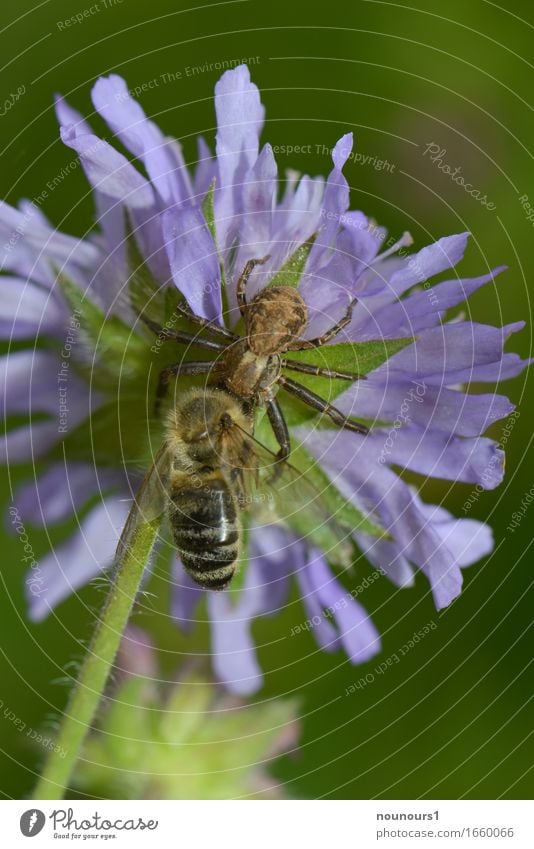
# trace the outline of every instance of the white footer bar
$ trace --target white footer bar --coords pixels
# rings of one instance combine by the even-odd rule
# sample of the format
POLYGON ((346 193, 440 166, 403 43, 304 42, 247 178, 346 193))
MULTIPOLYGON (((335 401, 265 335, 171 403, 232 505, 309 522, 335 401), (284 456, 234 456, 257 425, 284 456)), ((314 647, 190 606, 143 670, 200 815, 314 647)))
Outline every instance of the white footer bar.
POLYGON ((294 846, 309 849, 365 849, 376 846, 420 849, 459 846, 502 849, 534 849, 534 829, 533 804, 528 801, 414 801, 398 800, 376 801, 355 800, 321 801, 88 801, 37 802, 26 801, 0 801, 1 843, 5 847, 31 846, 37 848, 70 844, 101 846, 183 847, 187 849, 290 849, 294 846))

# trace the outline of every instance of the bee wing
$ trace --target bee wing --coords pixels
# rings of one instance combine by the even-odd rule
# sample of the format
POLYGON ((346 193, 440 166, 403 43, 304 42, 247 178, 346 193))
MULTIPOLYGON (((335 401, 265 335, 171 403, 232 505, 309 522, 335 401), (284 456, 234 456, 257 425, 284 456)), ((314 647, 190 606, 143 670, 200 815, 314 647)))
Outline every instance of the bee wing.
POLYGON ((331 509, 322 492, 308 476, 287 461, 280 461, 270 449, 247 432, 241 431, 241 439, 248 440, 251 447, 251 457, 249 465, 243 470, 244 492, 244 507, 256 503, 271 509, 257 511, 261 519, 265 518, 273 522, 283 521, 292 527, 304 538, 344 564, 349 565, 353 558, 353 546, 350 528, 338 520, 332 514, 331 509))
POLYGON ((130 546, 133 537, 136 530, 141 523, 149 522, 162 515, 166 508, 167 498, 168 471, 170 467, 169 446, 163 443, 156 455, 135 496, 117 546, 116 559, 119 560, 130 546))

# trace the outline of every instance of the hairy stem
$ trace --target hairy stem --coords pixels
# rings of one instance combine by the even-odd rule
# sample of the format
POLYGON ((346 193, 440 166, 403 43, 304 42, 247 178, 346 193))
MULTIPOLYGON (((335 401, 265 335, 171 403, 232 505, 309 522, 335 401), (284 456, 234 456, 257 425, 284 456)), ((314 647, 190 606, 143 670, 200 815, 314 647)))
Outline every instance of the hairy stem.
POLYGON ((131 544, 118 562, 107 598, 64 714, 56 740, 34 792, 34 799, 62 799, 86 736, 90 729, 97 710, 135 600, 159 527, 159 519, 149 523, 141 524, 135 533, 131 544))

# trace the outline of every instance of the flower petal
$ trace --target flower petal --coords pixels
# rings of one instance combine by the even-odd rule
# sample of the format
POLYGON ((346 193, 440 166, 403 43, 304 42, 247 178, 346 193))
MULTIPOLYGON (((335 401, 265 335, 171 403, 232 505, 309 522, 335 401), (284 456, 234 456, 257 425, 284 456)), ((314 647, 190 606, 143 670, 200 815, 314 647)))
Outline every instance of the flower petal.
POLYGON ((194 192, 196 197, 200 199, 204 197, 208 191, 212 182, 216 178, 217 172, 217 164, 208 145, 203 137, 199 136, 197 140, 198 153, 197 156, 197 163, 194 180, 194 192))
POLYGON ((399 587, 411 587, 414 583, 414 570, 407 559, 402 553, 399 546, 393 541, 356 533, 354 536, 362 552, 370 563, 387 576, 390 581, 399 587))
POLYGON ((125 147, 143 162, 153 185, 165 206, 191 199, 191 185, 184 161, 177 162, 177 150, 170 151, 171 140, 166 139, 155 123, 147 119, 142 107, 131 96, 124 80, 118 75, 112 74, 108 77, 99 77, 92 90, 92 100, 96 109, 125 147))
MULTIPOLYGON (((418 291, 404 299, 384 306, 374 311, 358 324, 358 338, 396 338, 416 335, 423 330, 436 324, 445 311, 461 303, 481 287, 494 280, 507 267, 501 266, 489 273, 476 278, 447 280, 423 291, 418 291)), ((352 325, 351 332, 355 332, 356 328, 352 325)))
POLYGON ((22 462, 28 462, 43 456, 49 449, 59 441, 57 421, 38 421, 31 424, 14 428, 8 431, 0 444, 0 463, 7 465, 22 462))
POLYGON ((272 614, 278 612, 286 602, 289 592, 289 575, 295 572, 304 564, 303 547, 301 542, 285 526, 278 524, 261 525, 257 528, 251 527, 251 539, 249 553, 249 563, 256 562, 261 573, 263 585, 265 592, 265 613, 272 614))
POLYGON ((261 582, 262 576, 256 564, 252 563, 248 567, 243 590, 236 606, 232 605, 229 593, 209 593, 208 602, 211 624, 212 646, 212 661, 215 672, 229 690, 239 695, 246 696, 251 694, 261 687, 263 676, 256 655, 254 643, 250 630, 252 618, 262 613, 264 604, 264 592, 261 582))
POLYGON ((503 356, 503 346, 510 335, 523 329, 525 322, 519 322, 503 327, 497 327, 464 321, 422 331, 415 344, 404 349, 373 373, 373 377, 381 376, 387 373, 394 377, 398 374, 409 375, 426 383, 451 385, 480 380, 479 373, 488 376, 488 369, 495 375, 494 380, 502 379, 499 371, 503 356))
POLYGON ((102 226, 106 228, 113 246, 117 248, 124 224, 117 219, 116 205, 120 204, 130 210, 134 232, 142 253, 156 277, 167 283, 169 276, 169 269, 163 242, 158 213, 159 209, 155 192, 150 183, 142 177, 126 158, 106 142, 91 134, 78 134, 75 125, 61 126, 61 137, 64 143, 77 152, 87 178, 99 196, 104 196, 99 209, 102 219, 102 226))
POLYGON ((417 284, 423 283, 437 274, 455 267, 463 257, 470 234, 465 232, 460 234, 444 237, 405 259, 401 267, 391 275, 387 287, 390 299, 398 297, 417 284))
MULTIPOLYGON (((245 176, 242 190, 244 213, 243 219, 240 229, 240 245, 237 255, 236 266, 239 271, 244 267, 246 261, 252 258, 261 258, 269 253, 272 236, 273 220, 273 210, 276 198, 277 182, 277 165, 270 145, 266 145, 263 149, 252 167, 245 176)), ((249 288, 249 298, 253 297, 256 290, 251 281, 249 288)), ((235 292, 233 288, 229 293, 230 305, 235 299, 235 292)), ((262 269, 264 280, 269 267, 267 263, 262 269)))
POLYGON ((235 603, 230 592, 208 593, 208 607, 211 621, 212 643, 212 662, 219 677, 231 691, 241 695, 249 695, 260 688, 263 678, 257 659, 251 631, 252 621, 256 616, 275 613, 283 603, 287 595, 288 585, 287 572, 296 568, 295 556, 299 556, 302 547, 289 532, 280 526, 271 525, 258 528, 252 536, 253 542, 245 576, 244 586, 235 603))
POLYGON ((339 640, 352 663, 362 663, 374 656, 380 649, 380 637, 377 630, 362 605, 352 597, 350 593, 334 578, 324 558, 316 553, 314 557, 309 561, 306 571, 310 586, 318 601, 322 611, 326 611, 335 621, 339 640))
MULTIPOLYGON (((297 247, 309 238, 317 231, 320 225, 325 185, 325 178, 304 176, 296 183, 295 190, 287 194, 282 201, 275 209, 273 215, 273 238, 274 244, 271 253, 276 244, 282 242, 283 252, 279 257, 275 267, 280 267, 293 251, 297 247)), ((287 185, 291 187, 291 180, 293 172, 286 172, 287 185)))
POLYGON ((194 618, 196 612, 204 593, 201 587, 192 580, 177 557, 173 557, 172 566, 171 612, 173 618, 184 633, 190 633, 196 620, 194 618))
POLYGON ((61 366, 56 354, 40 350, 20 350, 0 357, 0 379, 4 400, 4 409, 9 414, 31 411, 46 412, 60 420, 60 404, 68 405, 66 412, 78 421, 89 413, 87 385, 74 373, 70 373, 64 380, 65 394, 61 395, 58 389, 58 372, 61 366))
POLYGON ((332 623, 324 614, 324 608, 318 595, 313 577, 313 571, 310 567, 311 564, 307 564, 296 573, 297 580, 300 588, 300 593, 312 627, 314 637, 318 645, 325 651, 334 651, 339 649, 341 644, 338 632, 332 623))
POLYGON ((315 275, 329 258, 336 233, 340 230, 342 216, 349 208, 349 186, 342 172, 343 167, 351 153, 353 142, 353 136, 351 132, 340 138, 334 148, 332 154, 334 166, 327 179, 321 212, 321 226, 319 234, 311 250, 307 265, 308 274, 315 275))
POLYGON ((19 278, 2 275, 0 279, 0 337, 8 339, 19 339, 34 338, 38 335, 58 335, 67 317, 67 311, 64 305, 60 303, 56 296, 45 288, 19 278))
POLYGON ((87 177, 92 186, 109 197, 120 201, 133 210, 152 210, 156 207, 154 193, 151 186, 126 158, 105 141, 92 134, 78 134, 74 125, 61 127, 61 140, 77 152, 87 177))
POLYGON ((78 531, 65 543, 57 547, 39 562, 38 567, 29 572, 26 582, 26 593, 29 605, 30 617, 35 621, 42 621, 55 606, 111 565, 118 540, 128 512, 126 503, 118 499, 107 499, 92 510, 82 522, 78 531))
POLYGON ((377 457, 379 462, 410 469, 423 475, 448 480, 479 483, 488 489, 493 489, 501 483, 504 472, 504 453, 493 440, 486 438, 457 438, 433 429, 423 429, 414 425, 404 426, 388 430, 376 429, 366 439, 366 445, 369 451, 377 457))
POLYGON ((482 522, 470 519, 458 519, 443 508, 423 503, 416 495, 421 511, 433 525, 459 566, 463 568, 472 565, 492 552, 494 545, 493 533, 490 527, 482 522))
MULTIPOLYGON (((107 264, 112 263, 114 267, 111 275, 110 285, 106 286, 104 281, 102 286, 95 285, 106 304, 111 304, 119 288, 116 282, 124 280, 126 271, 125 228, 124 213, 120 202, 102 192, 95 189, 94 194, 96 210, 96 222, 102 231, 106 248, 104 252, 107 264), (109 296, 111 290, 111 299, 109 296)), ((60 126, 73 126, 75 135, 91 135, 92 131, 89 125, 78 112, 71 107, 61 96, 56 96, 55 101, 56 116, 60 126)), ((105 277, 105 271, 101 266, 98 270, 98 278, 105 277)))
POLYGON ((410 380, 407 375, 400 381, 400 375, 383 382, 375 378, 376 372, 365 381, 360 381, 337 398, 336 404, 345 414, 373 420, 395 421, 404 405, 418 393, 418 401, 410 405, 410 420, 423 429, 430 427, 445 433, 468 437, 477 436, 484 432, 492 423, 508 416, 515 406, 504 396, 493 394, 467 394, 440 386, 431 385, 416 379, 410 380))
POLYGON ((345 497, 351 499, 360 509, 371 504, 379 515, 381 524, 390 534, 399 547, 399 553, 421 568, 430 581, 437 609, 446 606, 460 593, 462 582, 460 566, 436 529, 421 508, 421 502, 409 486, 389 469, 378 464, 364 449, 365 440, 361 441, 357 455, 347 447, 347 435, 316 432, 307 440, 307 447, 315 457, 320 458, 321 465, 345 497))
POLYGON ((198 207, 188 205, 179 209, 168 210, 162 214, 162 225, 171 272, 175 284, 184 296, 194 313, 211 320, 222 321, 222 309, 220 271, 215 247, 201 211, 198 207))
POLYGON ((217 246, 224 253, 230 246, 235 236, 239 217, 243 210, 240 187, 246 173, 253 165, 257 158, 259 149, 259 136, 263 125, 264 109, 261 103, 257 87, 251 83, 249 70, 245 64, 224 73, 215 87, 215 106, 217 118, 217 130, 216 149, 218 169, 218 182, 214 200, 216 217, 217 246))
MULTIPOLYGON (((359 280, 376 253, 380 242, 367 230, 368 221, 362 214, 353 217, 354 225, 342 226, 336 238, 336 249, 325 266, 313 276, 308 273, 303 274, 299 289, 307 304, 309 317, 305 338, 314 338, 322 333, 343 316, 351 299, 360 293, 359 280)), ((335 340, 343 342, 344 332, 335 340)), ((370 314, 365 301, 366 315, 370 314)), ((343 221, 351 214, 343 215, 343 221)))
POLYGON ((14 502, 24 521, 45 526, 63 521, 78 513, 92 496, 101 494, 120 481, 120 475, 109 469, 99 469, 89 464, 68 462, 68 465, 57 463, 50 466, 42 475, 20 486, 15 493, 14 502))
POLYGON ((67 101, 60 95, 55 95, 54 100, 55 112, 58 123, 61 126, 73 125, 77 134, 92 134, 91 127, 79 112, 69 105, 67 101))
MULTIPOLYGON (((35 204, 26 204, 23 212, 15 209, 3 201, 0 201, 0 226, 5 240, 4 251, 7 256, 22 242, 26 250, 32 250, 36 261, 43 252, 48 258, 61 265, 70 261, 82 267, 91 266, 99 262, 100 254, 99 250, 88 242, 81 239, 64 234, 44 224, 40 211, 35 204)), ((9 264, 3 263, 2 269, 11 268, 9 264)))

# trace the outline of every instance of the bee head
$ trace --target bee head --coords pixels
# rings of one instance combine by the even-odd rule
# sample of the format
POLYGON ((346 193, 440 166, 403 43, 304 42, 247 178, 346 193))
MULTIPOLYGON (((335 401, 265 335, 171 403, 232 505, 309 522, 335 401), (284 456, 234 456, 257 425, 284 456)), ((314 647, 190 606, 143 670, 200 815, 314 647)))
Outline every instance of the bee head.
POLYGON ((186 396, 171 413, 171 427, 176 428, 184 442, 191 444, 210 444, 216 447, 219 442, 232 428, 235 424, 238 413, 235 401, 225 393, 215 390, 195 390, 186 396))

